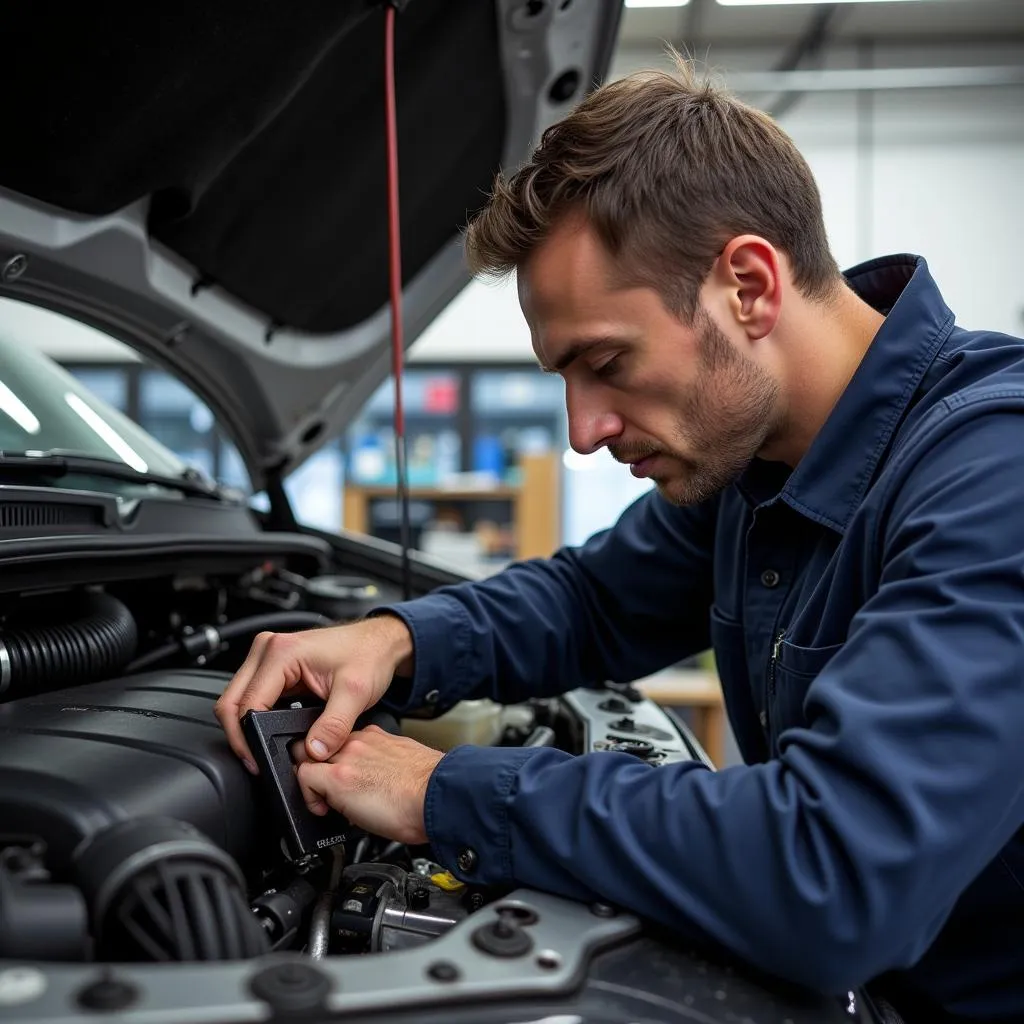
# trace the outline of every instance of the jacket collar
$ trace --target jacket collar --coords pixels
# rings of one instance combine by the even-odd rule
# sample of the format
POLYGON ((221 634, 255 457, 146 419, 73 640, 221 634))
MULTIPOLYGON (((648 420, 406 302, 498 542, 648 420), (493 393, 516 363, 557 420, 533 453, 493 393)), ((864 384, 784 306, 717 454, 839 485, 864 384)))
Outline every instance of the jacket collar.
POLYGON ((739 481, 741 491, 756 501, 783 500, 799 513, 842 533, 860 504, 921 381, 953 327, 954 318, 941 295, 924 258, 911 255, 886 256, 856 266, 843 275, 852 289, 886 318, 847 387, 800 463, 791 473, 776 465, 755 461, 739 481))

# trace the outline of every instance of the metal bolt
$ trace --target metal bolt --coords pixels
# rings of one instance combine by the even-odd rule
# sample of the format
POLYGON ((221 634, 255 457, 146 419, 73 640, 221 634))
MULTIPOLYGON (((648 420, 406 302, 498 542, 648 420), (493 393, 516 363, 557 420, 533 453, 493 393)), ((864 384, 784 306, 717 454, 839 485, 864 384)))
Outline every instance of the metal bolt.
POLYGON ((114 976, 108 967, 98 980, 88 985, 78 993, 77 1002, 82 1007, 94 1011, 112 1013, 126 1009, 136 1002, 139 994, 135 986, 114 976))
POLYGON ((440 961, 431 965, 427 971, 428 976, 434 980, 439 982, 450 983, 458 980, 460 976, 458 968, 452 963, 445 961, 440 961))
POLYGON ((23 254, 16 254, 7 260, 0 271, 0 277, 6 283, 12 282, 19 278, 26 271, 28 264, 28 257, 23 254))

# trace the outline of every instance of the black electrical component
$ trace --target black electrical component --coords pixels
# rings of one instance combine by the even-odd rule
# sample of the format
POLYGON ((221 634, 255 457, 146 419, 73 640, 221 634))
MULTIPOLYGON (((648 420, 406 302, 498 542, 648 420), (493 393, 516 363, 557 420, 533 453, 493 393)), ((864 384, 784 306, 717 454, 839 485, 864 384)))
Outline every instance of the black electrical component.
POLYGON ((274 948, 280 948, 288 945, 300 929, 304 927, 307 916, 319 895, 316 889, 303 877, 297 877, 286 887, 267 891, 252 901, 252 911, 263 926, 269 937, 274 948))
POLYGON ((296 775, 291 749, 293 743, 303 738, 322 712, 319 707, 301 707, 248 713, 242 719, 243 732, 259 770, 259 778, 271 812, 292 858, 299 860, 348 841, 353 833, 347 820, 339 814, 330 812, 323 816, 314 815, 305 804, 296 775))
POLYGON ((339 952, 348 953, 369 952, 371 945, 375 918, 377 914, 382 888, 388 884, 377 877, 360 876, 350 880, 339 894, 331 920, 331 929, 336 941, 339 952))
MULTIPOLYGON (((362 830, 354 829, 343 816, 333 811, 321 816, 312 813, 305 804, 297 778, 291 748, 295 742, 303 740, 309 729, 323 712, 323 705, 248 712, 242 719, 243 731, 259 770, 259 779, 273 816, 293 860, 301 860, 362 836, 362 830)), ((374 724, 396 735, 400 729, 394 717, 380 710, 370 710, 356 721, 356 730, 374 724)))

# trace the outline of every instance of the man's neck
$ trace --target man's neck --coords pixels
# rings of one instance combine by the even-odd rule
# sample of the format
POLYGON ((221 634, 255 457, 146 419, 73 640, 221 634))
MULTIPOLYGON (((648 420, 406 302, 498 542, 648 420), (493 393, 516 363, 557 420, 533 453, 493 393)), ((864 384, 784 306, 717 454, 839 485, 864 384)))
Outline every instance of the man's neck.
POLYGON ((769 457, 795 467, 811 445, 854 375, 885 319, 844 284, 836 298, 826 305, 799 303, 787 319, 782 347, 785 352, 787 415, 772 447, 769 457))

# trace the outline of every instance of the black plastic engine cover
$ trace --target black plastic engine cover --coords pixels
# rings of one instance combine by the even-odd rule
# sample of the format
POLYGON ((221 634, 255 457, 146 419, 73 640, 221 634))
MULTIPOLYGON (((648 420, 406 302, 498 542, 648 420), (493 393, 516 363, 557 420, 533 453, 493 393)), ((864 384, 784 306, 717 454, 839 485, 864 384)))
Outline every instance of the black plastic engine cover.
POLYGON ((58 691, 0 705, 0 838, 34 836, 47 843, 47 865, 57 873, 66 869, 77 845, 112 822, 137 817, 167 816, 192 824, 246 868, 255 854, 254 840, 260 833, 256 819, 259 803, 254 780, 232 752, 212 708, 231 677, 219 673, 170 669, 58 691))

